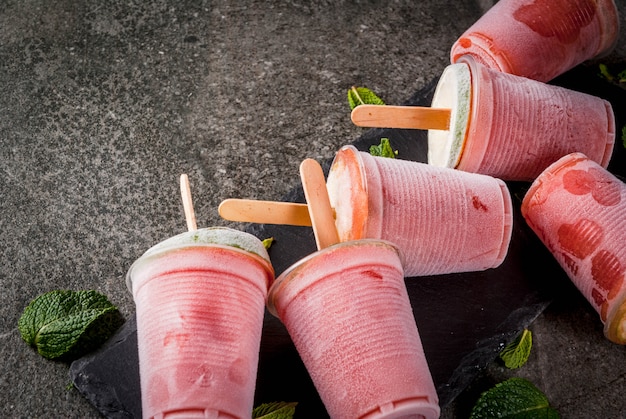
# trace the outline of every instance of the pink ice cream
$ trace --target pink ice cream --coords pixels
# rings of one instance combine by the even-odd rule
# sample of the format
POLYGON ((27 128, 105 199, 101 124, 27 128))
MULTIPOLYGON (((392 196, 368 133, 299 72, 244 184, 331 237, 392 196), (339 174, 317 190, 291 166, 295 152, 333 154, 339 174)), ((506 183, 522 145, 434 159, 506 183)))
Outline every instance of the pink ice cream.
POLYGON ((249 234, 227 228, 212 228, 185 233, 171 238, 151 248, 133 264, 127 275, 127 283, 136 303, 137 329, 143 418, 251 418, 264 310, 268 286, 274 275, 267 253, 260 240, 249 234))
POLYGON ((268 310, 284 323, 330 416, 335 419, 353 419, 412 418, 433 419, 439 417, 438 398, 427 363, 405 285, 402 264, 396 248, 390 243, 374 240, 362 240, 337 244, 317 252, 296 263, 279 276, 271 287, 268 296, 268 310))
POLYGON ((608 167, 615 141, 615 116, 611 105, 608 101, 594 96, 494 70, 474 62, 471 57, 462 57, 458 63, 448 66, 444 71, 434 94, 432 108, 448 108, 452 111, 449 130, 428 130, 428 162, 435 166, 456 168, 465 171, 485 174, 511 181, 532 181, 548 166, 561 157, 572 152, 581 152, 604 167, 608 167))
POLYGON ((327 187, 331 204, 335 211, 337 228, 341 242, 366 238, 387 240, 397 245, 405 260, 404 272, 408 276, 420 276, 483 270, 499 266, 507 255, 512 229, 512 207, 510 194, 504 182, 489 176, 449 169, 412 161, 372 156, 368 153, 358 151, 354 146, 346 146, 338 151, 331 166, 327 180, 327 187))
POLYGON ((613 0, 499 0, 454 43, 451 49, 451 62, 456 64, 463 55, 470 55, 477 61, 496 70, 545 82, 549 81, 586 60, 606 54, 614 47, 619 31, 619 20, 617 8, 613 0))
POLYGON ((605 334, 610 340, 620 344, 626 344, 626 239, 626 185, 602 167, 581 153, 573 153, 562 158, 546 169, 531 186, 522 203, 522 213, 528 224, 552 253, 576 286, 596 310, 605 326, 605 334))

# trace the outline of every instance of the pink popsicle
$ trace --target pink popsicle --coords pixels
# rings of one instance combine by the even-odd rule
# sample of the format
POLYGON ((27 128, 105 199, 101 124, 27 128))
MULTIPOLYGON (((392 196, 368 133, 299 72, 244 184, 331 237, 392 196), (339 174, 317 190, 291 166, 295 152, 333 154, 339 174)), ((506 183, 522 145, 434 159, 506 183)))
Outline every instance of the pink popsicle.
POLYGON ((483 270, 499 266, 507 254, 512 228, 512 207, 510 194, 504 182, 489 176, 445 168, 440 168, 418 162, 372 156, 368 153, 358 151, 354 146, 345 146, 337 152, 327 179, 330 200, 336 215, 336 224, 341 241, 347 241, 368 238, 387 240, 397 245, 405 260, 404 270, 407 276, 419 276, 483 270))
POLYGON ((268 310, 284 323, 330 416, 335 419, 351 419, 414 418, 431 419, 439 417, 438 399, 418 332, 405 285, 401 261, 396 248, 390 243, 374 240, 362 240, 336 244, 315 253, 296 263, 279 276, 271 287, 268 296, 268 310))
POLYGON ((576 286, 596 310, 605 326, 605 333, 608 339, 619 344, 626 344, 626 246, 626 185, 605 169, 581 153, 573 153, 562 158, 546 169, 531 186, 522 203, 522 213, 528 224, 551 252, 576 286))
POLYGON ((447 131, 429 130, 429 163, 440 167, 451 167, 470 172, 486 174, 506 180, 521 181, 532 181, 548 166, 561 157, 572 152, 581 152, 604 167, 610 162, 615 140, 615 116, 611 105, 608 101, 594 96, 494 70, 476 63, 471 57, 462 57, 457 64, 450 65, 445 69, 435 92, 432 107, 452 108, 450 127, 447 131))
POLYGON ((175 236, 151 248, 133 264, 127 275, 127 283, 133 294, 136 305, 138 344, 143 418, 250 418, 252 412, 263 317, 268 286, 274 275, 268 256, 260 240, 249 234, 230 229, 216 228, 193 231, 175 236))
POLYGON ((615 45, 619 31, 619 20, 617 8, 613 0, 500 0, 493 6, 463 34, 451 47, 451 62, 456 64, 463 55, 470 55, 478 62, 500 71, 546 82, 585 61, 609 52, 615 45))

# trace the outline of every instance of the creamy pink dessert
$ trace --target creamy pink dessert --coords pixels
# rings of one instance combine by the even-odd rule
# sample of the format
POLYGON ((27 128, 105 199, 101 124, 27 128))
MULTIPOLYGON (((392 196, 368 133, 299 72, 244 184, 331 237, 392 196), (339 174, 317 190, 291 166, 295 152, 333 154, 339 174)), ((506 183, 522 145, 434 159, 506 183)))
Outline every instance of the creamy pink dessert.
POLYGON ((274 272, 262 242, 252 235, 227 228, 210 228, 185 233, 171 238, 151 248, 133 264, 127 275, 127 284, 133 295, 136 305, 137 329, 143 418, 251 418, 265 304, 269 284, 274 278, 274 272))
POLYGON ((366 238, 387 240, 397 245, 405 260, 404 271, 407 276, 420 276, 485 270, 499 266, 507 255, 512 229, 512 207, 510 194, 503 180, 484 175, 437 167, 423 163, 383 157, 375 157, 352 146, 346 146, 338 151, 331 166, 327 180, 327 187, 331 204, 335 211, 336 224, 341 242, 366 238))
POLYGON ((270 288, 267 305, 270 312, 284 323, 330 416, 335 419, 353 419, 412 418, 433 419, 439 417, 438 398, 423 349, 405 285, 401 259, 396 248, 391 243, 375 240, 362 240, 336 244, 315 253, 296 263, 279 276, 270 288))
POLYGON ((598 97, 494 70, 476 62, 470 57, 462 57, 458 63, 448 66, 443 72, 433 97, 432 108, 451 108, 450 130, 428 130, 428 163, 436 166, 455 168, 465 171, 485 174, 511 181, 532 181, 548 166, 563 156, 573 152, 581 152, 604 167, 608 166, 613 150, 615 139, 615 117, 611 103, 598 97))
POLYGON ((626 246, 626 185, 605 169, 581 153, 573 153, 562 158, 546 169, 531 186, 522 203, 522 214, 529 225, 554 256, 576 286, 596 310, 605 326, 605 334, 611 341, 626 345, 626 246))
POLYGON ((458 62, 460 58, 466 55, 472 56, 476 61, 499 71, 546 82, 587 60, 606 54, 615 46, 619 32, 619 19, 616 3, 612 0, 500 0, 469 28, 452 46, 450 55, 452 64, 458 62))

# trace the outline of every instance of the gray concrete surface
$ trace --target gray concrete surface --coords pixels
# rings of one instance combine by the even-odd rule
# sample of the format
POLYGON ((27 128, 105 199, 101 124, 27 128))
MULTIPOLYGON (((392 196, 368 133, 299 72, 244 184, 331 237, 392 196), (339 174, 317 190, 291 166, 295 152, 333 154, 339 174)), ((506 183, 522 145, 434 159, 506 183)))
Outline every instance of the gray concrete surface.
MULTIPOLYGON (((11 0, 0 2, 0 363, 0 417, 83 418, 100 416, 75 389, 69 388, 68 365, 43 359, 22 342, 15 324, 28 301, 50 289, 95 289, 107 295, 127 317, 135 308, 122 280, 132 261, 151 245, 186 228, 179 195, 178 176, 186 172, 190 176, 199 226, 230 225, 218 218, 217 205, 227 197, 279 199, 298 181, 298 164, 305 158, 328 159, 338 147, 357 138, 363 131, 350 123, 345 91, 354 84, 371 87, 389 103, 400 103, 442 71, 447 64, 450 44, 490 5, 489 1, 454 0, 394 1, 230 1, 11 0)), ((472 400, 487 385, 513 375, 531 378, 565 418, 626 418, 626 350, 605 340, 597 316, 579 295, 569 290, 531 325, 536 342, 529 363, 519 370, 507 371, 495 363, 480 375, 473 386, 441 414, 445 418, 466 417, 472 400)), ((619 46, 610 58, 626 58, 625 38, 622 32, 619 46)))

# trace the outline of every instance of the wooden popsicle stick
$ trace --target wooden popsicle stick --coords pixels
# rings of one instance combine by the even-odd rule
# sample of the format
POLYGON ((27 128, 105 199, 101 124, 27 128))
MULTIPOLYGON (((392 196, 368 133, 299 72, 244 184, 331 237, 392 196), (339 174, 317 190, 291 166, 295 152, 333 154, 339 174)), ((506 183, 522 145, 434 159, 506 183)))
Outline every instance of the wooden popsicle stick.
POLYGON ((229 221, 248 222, 263 224, 278 224, 300 226, 312 226, 307 204, 286 202, 268 201, 241 199, 226 199, 219 204, 218 211, 221 217, 229 221))
POLYGON ((193 231, 197 230, 197 226, 196 222, 195 213, 193 207, 190 186, 187 174, 182 174, 180 178, 180 184, 182 199, 185 215, 186 220, 189 231, 193 231))
POLYGON ((450 122, 451 109, 445 109, 425 107, 409 106, 373 105, 359 105, 352 110, 351 117, 353 123, 358 126, 365 127, 392 128, 417 129, 449 130, 450 122))
POLYGON ((334 212, 331 206, 326 185, 324 174, 321 166, 316 160, 310 159, 305 159, 300 166, 300 173, 310 218, 314 233, 318 250, 322 249, 340 242, 335 223, 334 212))

